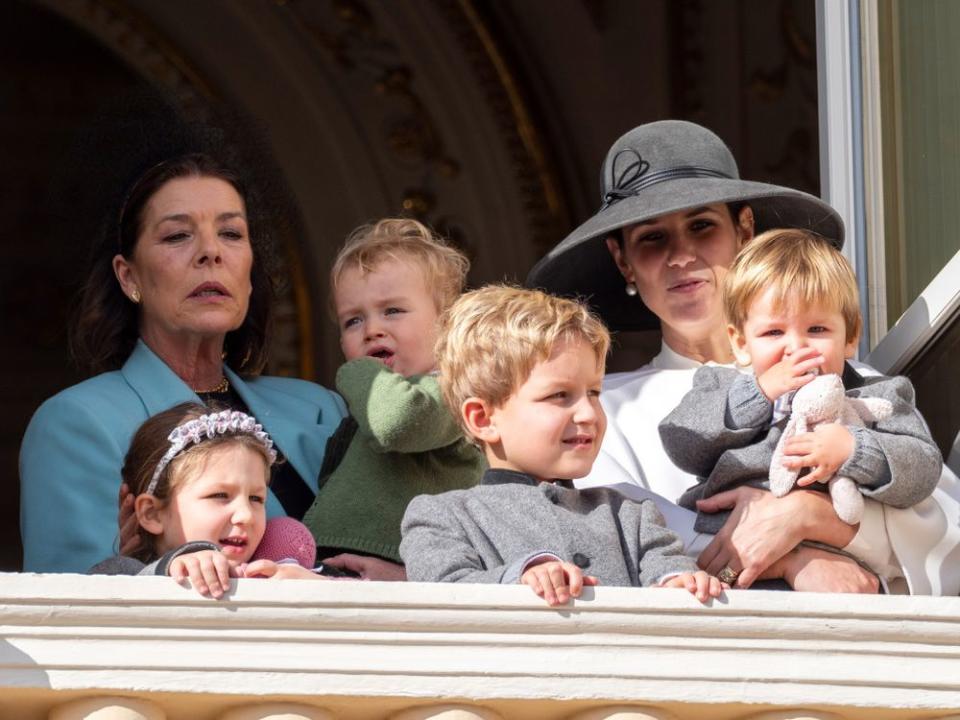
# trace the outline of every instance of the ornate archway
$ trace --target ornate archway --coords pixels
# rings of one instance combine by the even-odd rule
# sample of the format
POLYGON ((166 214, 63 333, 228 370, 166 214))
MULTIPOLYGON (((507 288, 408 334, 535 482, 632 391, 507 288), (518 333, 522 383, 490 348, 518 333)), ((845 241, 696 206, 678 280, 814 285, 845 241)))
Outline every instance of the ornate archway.
POLYGON ((422 217, 461 244, 474 259, 472 280, 519 279, 569 223, 565 200, 523 96, 522 89, 473 2, 375 3, 352 0, 258 3, 142 3, 107 0, 39 1, 95 37, 188 113, 199 114, 210 99, 236 106, 260 123, 299 211, 303 236, 286 238, 286 259, 291 281, 282 299, 273 361, 274 371, 328 379, 339 362, 339 351, 324 317, 327 269, 340 242, 353 227, 370 219, 402 212, 422 217))

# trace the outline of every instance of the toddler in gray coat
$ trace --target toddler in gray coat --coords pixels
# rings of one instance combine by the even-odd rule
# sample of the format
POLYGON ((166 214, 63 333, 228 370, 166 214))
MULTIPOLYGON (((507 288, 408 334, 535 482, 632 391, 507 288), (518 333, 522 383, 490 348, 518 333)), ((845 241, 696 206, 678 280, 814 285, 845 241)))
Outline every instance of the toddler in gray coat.
MULTIPOLYGON (((700 481, 681 496, 680 504, 695 510, 697 501, 744 484, 767 488, 771 461, 790 412, 790 397, 819 373, 841 375, 848 398, 884 398, 892 404, 892 416, 863 427, 825 423, 784 443, 784 467, 805 472, 796 485, 822 489, 835 473, 853 480, 863 495, 895 507, 909 507, 929 496, 937 485, 943 459, 914 403, 914 389, 906 377, 861 376, 846 361, 854 356, 861 328, 857 283, 853 271, 841 253, 824 238, 802 230, 774 230, 758 236, 740 253, 723 282, 723 302, 732 348, 739 365, 752 368, 752 373, 722 366, 704 366, 695 373, 693 388, 661 423, 660 432, 665 450, 677 466, 698 476, 700 481)), ((716 532, 726 519, 724 514, 700 514, 695 527, 699 532, 716 532)))
POLYGON ((409 581, 524 583, 552 606, 579 596, 583 586, 600 584, 686 588, 702 601, 720 595, 722 583, 703 572, 684 553, 681 539, 666 527, 653 501, 634 502, 607 488, 575 490, 569 480, 587 475, 600 447, 606 424, 599 398, 609 340, 608 330, 579 303, 520 288, 493 285, 464 295, 443 316, 437 350, 441 389, 448 406, 459 419, 467 435, 483 449, 489 465, 479 487, 416 497, 408 506, 402 525, 401 551, 409 581))

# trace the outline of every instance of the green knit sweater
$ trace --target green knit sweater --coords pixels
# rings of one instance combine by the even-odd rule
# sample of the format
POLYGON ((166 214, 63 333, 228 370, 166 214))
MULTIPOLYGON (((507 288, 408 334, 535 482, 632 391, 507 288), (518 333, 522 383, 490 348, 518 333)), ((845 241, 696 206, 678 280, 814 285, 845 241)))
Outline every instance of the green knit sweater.
POLYGON ((373 358, 361 358, 345 363, 337 372, 336 385, 357 424, 357 430, 340 463, 326 479, 322 477, 316 499, 302 520, 313 533, 318 546, 336 547, 389 558, 399 562, 400 524, 408 503, 415 496, 471 487, 479 483, 487 464, 480 451, 465 439, 459 426, 443 402, 437 378, 429 375, 404 378, 373 358))

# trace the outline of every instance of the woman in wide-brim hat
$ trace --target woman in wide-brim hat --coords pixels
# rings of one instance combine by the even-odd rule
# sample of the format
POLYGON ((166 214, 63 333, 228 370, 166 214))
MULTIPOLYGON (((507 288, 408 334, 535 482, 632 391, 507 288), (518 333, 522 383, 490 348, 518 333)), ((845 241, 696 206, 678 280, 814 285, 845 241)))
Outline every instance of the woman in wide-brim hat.
POLYGON ((729 520, 715 537, 695 535, 692 528, 693 514, 671 502, 697 480, 674 465, 663 451, 658 432, 659 423, 691 387, 695 369, 706 363, 733 364, 719 292, 725 275, 740 248, 759 232, 774 228, 811 229, 842 247, 844 230, 842 220, 828 204, 808 194, 775 185, 741 180, 732 154, 720 138, 703 127, 684 121, 662 121, 636 127, 614 143, 603 165, 601 181, 602 204, 598 212, 570 234, 533 268, 526 283, 555 293, 585 298, 614 330, 662 329, 662 347, 650 363, 635 371, 610 375, 601 398, 608 417, 608 429, 592 473, 580 486, 613 485, 633 497, 651 496, 708 571, 739 574, 736 585, 745 588, 761 577, 784 577, 797 589, 875 591, 878 579, 845 556, 799 545, 804 539, 851 550, 885 577, 896 577, 901 566, 914 593, 944 591, 923 565, 926 552, 940 542, 945 532, 921 521, 922 513, 939 512, 947 528, 960 511, 944 493, 939 506, 904 510, 890 509, 868 500, 868 511, 859 529, 839 521, 824 493, 796 492, 777 500, 765 491, 744 487, 709 499, 706 510, 733 509, 729 520))

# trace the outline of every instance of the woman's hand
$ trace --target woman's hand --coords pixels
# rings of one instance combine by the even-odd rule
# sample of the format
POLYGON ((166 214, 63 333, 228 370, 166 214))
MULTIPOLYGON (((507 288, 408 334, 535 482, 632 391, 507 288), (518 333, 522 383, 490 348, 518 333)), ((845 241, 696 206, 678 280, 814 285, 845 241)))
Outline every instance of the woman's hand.
POLYGON ((355 573, 360 579, 382 581, 406 581, 405 566, 378 558, 347 553, 343 553, 332 557, 321 559, 323 563, 342 570, 346 570, 355 573))
POLYGON ((261 559, 241 566, 239 573, 240 577, 250 578, 295 579, 311 579, 328 580, 332 578, 322 576, 295 563, 277 563, 271 560, 261 559))
POLYGON ((119 555, 131 556, 140 546, 139 523, 134 508, 135 497, 126 483, 122 483, 119 490, 118 503, 119 555))
POLYGON ((765 573, 764 578, 782 577, 795 591, 874 594, 879 591, 880 583, 877 576, 864 568, 849 557, 817 548, 800 546, 776 563, 765 573))
POLYGON ((836 547, 845 547, 855 536, 858 526, 847 525, 836 516, 828 494, 819 492, 796 490, 781 498, 776 498, 767 491, 745 486, 697 502, 698 509, 707 512, 732 509, 730 517, 698 559, 698 565, 712 575, 716 575, 727 566, 738 575, 733 587, 745 589, 762 576, 769 567, 804 540, 815 540, 836 547))
POLYGON ((229 589, 230 577, 237 577, 236 571, 227 558, 220 551, 206 550, 180 555, 172 560, 167 569, 167 574, 180 584, 188 578, 192 586, 199 594, 219 599, 229 589))
POLYGON ((725 585, 719 579, 702 571, 694 573, 682 573, 670 578, 656 587, 685 589, 692 594, 702 603, 706 602, 708 598, 714 598, 719 597, 725 585))
POLYGON ((555 606, 565 604, 572 598, 580 597, 584 585, 598 585, 597 578, 583 574, 582 570, 575 564, 557 560, 545 559, 539 562, 535 561, 521 574, 520 583, 528 586, 550 606, 555 606))

